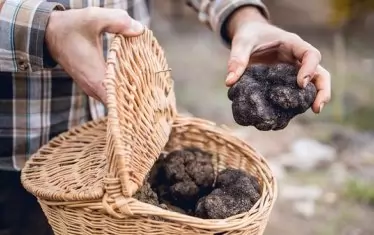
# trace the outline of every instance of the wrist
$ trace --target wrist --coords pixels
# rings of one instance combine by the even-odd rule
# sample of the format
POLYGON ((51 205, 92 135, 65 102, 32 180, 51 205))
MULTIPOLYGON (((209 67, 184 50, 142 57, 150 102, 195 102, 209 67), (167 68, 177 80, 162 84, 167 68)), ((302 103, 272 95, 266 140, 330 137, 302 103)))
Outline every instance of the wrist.
POLYGON ((48 48, 53 44, 54 31, 56 27, 55 24, 61 19, 59 19, 60 17, 59 16, 61 12, 59 11, 53 10, 50 15, 46 26, 45 39, 45 43, 48 48))
POLYGON ((46 67, 54 67, 57 65, 56 58, 53 57, 51 53, 54 39, 55 35, 54 30, 56 30, 56 28, 55 23, 60 21, 61 17, 60 16, 62 12, 58 10, 53 10, 50 15, 47 23, 44 41, 44 46, 43 44, 44 50, 43 57, 43 61, 46 67))
POLYGON ((244 25, 250 23, 264 23, 268 24, 268 20, 265 18, 263 14, 257 7, 253 6, 245 6, 236 10, 228 20, 227 23, 227 35, 229 38, 231 40, 239 29, 244 25))

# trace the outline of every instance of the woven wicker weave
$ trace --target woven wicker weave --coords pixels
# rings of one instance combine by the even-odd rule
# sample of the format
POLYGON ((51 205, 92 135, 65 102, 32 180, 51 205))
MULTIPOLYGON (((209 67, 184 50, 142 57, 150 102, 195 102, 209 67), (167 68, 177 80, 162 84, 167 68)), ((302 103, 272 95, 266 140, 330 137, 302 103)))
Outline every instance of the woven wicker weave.
POLYGON ((108 117, 86 123, 56 137, 34 154, 23 169, 21 179, 25 188, 36 196, 56 235, 81 235, 104 234, 122 235, 161 234, 237 234, 262 235, 265 228, 277 194, 276 182, 267 164, 262 156, 247 144, 232 136, 229 131, 208 121, 196 118, 177 116, 173 85, 165 58, 162 50, 150 31, 146 30, 144 34, 135 38, 115 37, 108 59, 108 70, 106 85, 108 92, 108 117), (262 196, 253 208, 248 212, 222 220, 205 220, 165 210, 136 200, 132 196, 138 188, 162 150, 169 151, 191 146, 200 148, 212 154, 212 159, 217 171, 228 166, 243 169, 255 175, 261 180, 262 196))

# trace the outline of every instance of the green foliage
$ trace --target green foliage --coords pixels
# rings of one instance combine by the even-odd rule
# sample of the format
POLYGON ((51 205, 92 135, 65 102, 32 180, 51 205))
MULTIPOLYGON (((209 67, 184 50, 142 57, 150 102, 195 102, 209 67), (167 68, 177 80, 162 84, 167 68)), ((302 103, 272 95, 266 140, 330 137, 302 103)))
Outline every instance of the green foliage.
POLYGON ((347 182, 345 190, 345 194, 348 198, 372 205, 374 205, 374 185, 367 182, 361 181, 356 179, 352 179, 347 182))
POLYGON ((365 131, 370 130, 374 130, 374 125, 373 121, 374 113, 374 107, 371 105, 367 105, 357 109, 353 112, 348 113, 345 118, 343 122, 343 124, 352 126, 359 130, 365 131))

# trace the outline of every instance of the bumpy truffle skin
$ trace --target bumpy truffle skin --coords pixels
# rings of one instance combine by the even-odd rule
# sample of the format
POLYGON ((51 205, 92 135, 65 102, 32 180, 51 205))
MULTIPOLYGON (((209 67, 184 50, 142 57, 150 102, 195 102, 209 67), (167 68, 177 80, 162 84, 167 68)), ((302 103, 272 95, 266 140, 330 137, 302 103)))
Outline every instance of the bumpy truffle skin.
POLYGON ((135 194, 134 197, 135 198, 140 201, 151 204, 157 206, 159 206, 159 203, 157 193, 152 190, 151 185, 148 181, 149 181, 149 177, 146 177, 142 186, 135 194))
POLYGON ((228 97, 232 102, 232 110, 234 119, 239 125, 246 126, 253 126, 262 131, 277 130, 284 129, 288 124, 292 118, 307 111, 314 102, 317 92, 314 84, 310 83, 303 89, 298 86, 297 81, 298 67, 295 65, 285 64, 267 65, 257 64, 249 67, 242 76, 237 83, 232 86, 228 91, 228 97))
POLYGON ((168 201, 172 204, 188 212, 194 210, 197 200, 201 197, 211 192, 215 178, 214 168, 212 163, 211 156, 207 153, 195 148, 187 148, 182 150, 177 150, 169 153, 159 164, 159 173, 154 184, 158 193, 162 200, 168 201))
POLYGON ((208 195, 200 199, 197 203, 195 213, 197 217, 208 219, 224 219, 250 210, 255 203, 260 199, 260 187, 256 178, 240 170, 228 168, 219 173, 215 185, 215 189, 208 195))

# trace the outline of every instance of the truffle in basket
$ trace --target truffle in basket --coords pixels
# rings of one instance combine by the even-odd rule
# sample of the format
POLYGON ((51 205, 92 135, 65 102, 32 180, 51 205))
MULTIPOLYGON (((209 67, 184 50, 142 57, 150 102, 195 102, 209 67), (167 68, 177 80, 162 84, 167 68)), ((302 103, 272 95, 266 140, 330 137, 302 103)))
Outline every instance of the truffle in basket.
POLYGON ((206 219, 222 219, 245 212, 250 210, 260 197, 260 187, 257 178, 243 171, 231 168, 224 169, 216 175, 212 161, 212 156, 208 153, 196 148, 185 148, 185 149, 173 151, 167 154, 162 154, 151 170, 147 181, 136 195, 137 199, 163 208, 181 213, 206 219), (148 195, 149 197, 140 197, 140 195, 148 195), (150 189, 149 184, 154 193, 149 192, 150 189), (155 197, 158 201, 155 204, 155 197))
POLYGON ((215 178, 214 169, 210 155, 198 149, 192 148, 187 148, 182 150, 178 150, 171 152, 164 157, 159 158, 158 162, 152 170, 151 173, 153 176, 152 188, 157 192, 161 200, 167 201, 167 202, 184 210, 189 214, 193 213, 196 203, 200 197, 209 193, 212 189, 215 178), (158 172, 152 172, 156 170, 158 172))
POLYGON ((201 198, 197 204, 196 209, 196 215, 201 218, 222 219, 249 211, 260 198, 260 187, 256 178, 243 171, 230 168, 228 168, 218 173, 217 179, 215 185, 215 189, 205 197, 201 198))
POLYGON ((311 107, 316 97, 317 92, 315 85, 309 82, 305 88, 300 88, 297 83, 298 68, 296 65, 286 64, 267 65, 258 64, 250 66, 236 83, 228 90, 228 97, 232 102, 232 110, 234 119, 239 125, 246 126, 253 126, 262 131, 277 130, 284 129, 288 124, 292 118, 307 111, 311 107))

